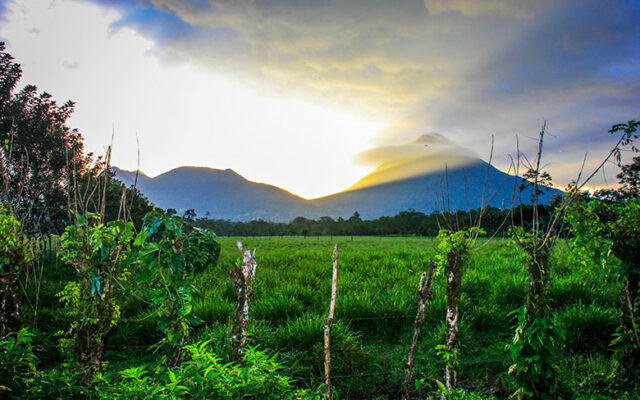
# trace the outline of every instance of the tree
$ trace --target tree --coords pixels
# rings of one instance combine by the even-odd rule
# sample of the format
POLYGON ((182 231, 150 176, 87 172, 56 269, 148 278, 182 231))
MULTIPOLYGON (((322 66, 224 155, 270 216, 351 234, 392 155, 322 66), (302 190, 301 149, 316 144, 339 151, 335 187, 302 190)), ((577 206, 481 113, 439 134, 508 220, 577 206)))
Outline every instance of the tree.
POLYGON ((113 174, 109 169, 109 149, 105 158, 99 157, 94 159, 93 154, 84 154, 83 139, 78 131, 67 126, 67 121, 74 109, 74 104, 71 100, 59 106, 47 92, 38 93, 36 86, 28 85, 15 94, 14 90, 22 74, 21 68, 5 50, 5 44, 0 42, 0 187, 0 202, 19 220, 26 231, 35 232, 61 232, 67 224, 76 223, 74 214, 99 213, 108 220, 123 219, 136 221, 137 226, 141 225, 142 216, 152 209, 147 199, 134 189, 126 187, 113 179, 113 174))
POLYGON ((621 166, 622 171, 617 176, 621 185, 619 190, 622 194, 623 198, 628 199, 636 199, 640 198, 640 156, 634 157, 631 164, 621 166))
POLYGON ((21 222, 26 229, 32 231, 61 230, 67 217, 65 209, 69 202, 68 182, 71 175, 86 171, 90 158, 83 155, 82 137, 77 130, 72 130, 65 124, 74 108, 74 103, 70 101, 59 106, 48 93, 38 94, 36 86, 28 85, 15 95, 13 92, 22 74, 20 66, 13 62, 13 57, 5 52, 5 44, 0 41, 0 135, 3 145, 0 151, 0 174, 3 186, 2 201, 21 222))
POLYGON ((145 216, 143 230, 136 237, 134 244, 141 247, 139 258, 142 266, 141 281, 146 283, 151 302, 156 306, 158 329, 164 334, 164 338, 160 344, 166 355, 166 364, 173 368, 180 363, 185 345, 190 333, 191 327, 202 322, 193 313, 190 277, 216 264, 220 253, 220 246, 213 233, 205 229, 194 228, 187 232, 185 224, 182 218, 165 214, 162 210, 157 209, 145 216))
MULTIPOLYGON (((623 288, 620 298, 620 325, 614 342, 617 361, 624 369, 624 374, 633 377, 640 367, 640 196, 640 157, 635 156, 631 164, 619 165, 622 171, 617 175, 620 185, 619 189, 607 189, 596 192, 591 200, 585 195, 571 207, 568 220, 576 237, 574 246, 582 255, 600 262, 612 255, 620 260, 619 277, 623 284, 623 288)), ((631 122, 625 126, 631 127, 633 134, 637 125, 631 122)))
POLYGON ((194 222, 197 216, 197 214, 194 209, 189 209, 185 211, 183 215, 183 219, 187 222, 192 223, 194 222))

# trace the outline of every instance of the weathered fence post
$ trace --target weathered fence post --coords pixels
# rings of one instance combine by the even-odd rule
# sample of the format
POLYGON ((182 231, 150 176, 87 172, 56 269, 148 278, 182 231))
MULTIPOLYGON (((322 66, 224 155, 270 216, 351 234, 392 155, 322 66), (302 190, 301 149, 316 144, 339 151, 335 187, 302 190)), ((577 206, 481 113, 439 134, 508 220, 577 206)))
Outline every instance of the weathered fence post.
POLYGON ((337 285, 338 250, 338 244, 335 243, 333 255, 333 265, 332 282, 330 303, 329 314, 324 329, 324 354, 325 358, 324 360, 325 382, 325 396, 327 400, 332 399, 330 376, 331 366, 330 343, 330 331, 333 324, 335 305, 337 285))
POLYGON ((253 254, 249 249, 245 250, 241 242, 237 241, 237 246, 243 257, 243 265, 235 265, 229 275, 231 280, 234 285, 238 303, 237 303, 232 332, 232 357, 235 362, 240 364, 243 363, 244 350, 246 342, 248 325, 249 311, 249 302, 252 291, 252 285, 255 275, 257 264, 255 257, 255 248, 253 254))
POLYGON ((410 348, 407 362, 405 366, 405 375, 403 389, 402 400, 409 400, 409 389, 412 378, 412 371, 414 362, 418 339, 422 325, 423 325, 426 305, 430 300, 432 295, 432 286, 436 268, 435 262, 430 258, 428 265, 428 280, 427 277, 427 271, 422 273, 419 285, 418 296, 418 308, 414 325, 414 331, 410 348))
MULTIPOLYGON (((447 311, 446 315, 447 331, 446 347, 445 351, 449 353, 450 360, 446 362, 445 377, 445 383, 447 390, 451 391, 457 387, 457 364, 458 338, 460 317, 459 306, 461 295, 461 289, 462 277, 464 270, 464 261, 467 251, 465 247, 459 249, 454 249, 447 254, 447 259, 444 271, 447 280, 446 285, 446 295, 447 311)), ((463 238, 463 244, 466 238, 463 238)))

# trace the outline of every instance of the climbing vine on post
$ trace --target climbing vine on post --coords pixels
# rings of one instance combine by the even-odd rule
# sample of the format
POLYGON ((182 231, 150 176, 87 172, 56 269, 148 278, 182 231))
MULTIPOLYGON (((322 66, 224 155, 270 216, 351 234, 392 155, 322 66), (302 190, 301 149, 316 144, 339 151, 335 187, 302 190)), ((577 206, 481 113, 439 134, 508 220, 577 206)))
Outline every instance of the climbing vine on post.
POLYGON ((514 378, 517 389, 515 395, 519 399, 556 399, 560 397, 561 387, 559 378, 558 355, 564 334, 550 314, 547 287, 550 277, 551 255, 561 223, 564 219, 568 205, 576 198, 578 180, 569 189, 560 204, 553 213, 548 223, 542 223, 538 209, 539 197, 552 181, 551 175, 541 170, 541 164, 544 138, 547 128, 545 123, 540 130, 537 156, 533 164, 528 164, 528 170, 524 173, 520 188, 532 186, 531 202, 534 210, 529 230, 514 226, 510 230, 511 237, 517 246, 523 250, 527 275, 527 295, 525 305, 518 313, 518 323, 510 352, 513 363, 508 371, 514 378))
POLYGON ((455 232, 448 230, 440 230, 438 237, 438 251, 437 262, 443 270, 446 281, 446 302, 447 306, 446 323, 446 343, 437 347, 438 353, 445 361, 445 387, 449 392, 455 389, 457 385, 458 343, 458 337, 460 318, 459 306, 462 289, 461 284, 470 248, 477 236, 485 232, 480 228, 475 227, 455 232))
POLYGON ((76 217, 76 225, 68 226, 60 239, 61 251, 61 258, 72 266, 78 280, 67 283, 64 289, 57 294, 65 309, 65 313, 71 323, 67 331, 59 332, 61 349, 72 365, 80 368, 83 372, 81 384, 90 385, 96 373, 101 370, 105 338, 113 326, 117 324, 120 314, 119 306, 116 301, 118 287, 127 280, 129 273, 128 266, 134 261, 130 251, 134 235, 133 224, 121 220, 102 224, 98 214, 76 217))
POLYGON ((509 370, 509 374, 513 376, 518 388, 516 392, 517 398, 554 399, 559 398, 560 389, 558 359, 559 347, 564 339, 564 333, 556 323, 549 312, 548 295, 547 286, 549 281, 551 265, 550 261, 551 253, 555 241, 553 237, 546 238, 542 235, 524 231, 520 226, 511 230, 512 236, 517 244, 523 251, 526 264, 527 280, 527 287, 526 304, 518 313, 518 324, 510 351, 513 363, 509 370))
POLYGON ((234 286, 237 298, 237 305, 234 318, 232 333, 232 357, 235 362, 239 364, 243 364, 244 352, 246 343, 249 315, 249 303, 252 292, 252 287, 255 276, 257 266, 257 262, 255 256, 255 250, 245 249, 239 240, 237 246, 243 258, 242 264, 236 264, 230 272, 229 277, 234 286))

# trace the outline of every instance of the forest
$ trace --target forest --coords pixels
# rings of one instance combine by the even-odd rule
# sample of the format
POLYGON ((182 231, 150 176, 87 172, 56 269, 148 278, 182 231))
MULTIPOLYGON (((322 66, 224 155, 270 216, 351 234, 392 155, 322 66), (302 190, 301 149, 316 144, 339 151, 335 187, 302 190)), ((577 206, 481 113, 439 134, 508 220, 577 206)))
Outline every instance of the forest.
POLYGON ((110 169, 110 150, 102 157, 84 153, 82 134, 66 125, 75 104, 59 104, 30 84, 16 92, 22 69, 0 44, 0 292, 0 397, 20 399, 183 399, 402 399, 421 398, 471 399, 639 399, 640 346, 640 156, 628 162, 623 151, 637 153, 638 121, 615 124, 608 133, 618 141, 602 164, 615 163, 620 169, 617 189, 586 192, 587 171, 549 205, 538 205, 537 196, 551 182, 541 163, 545 127, 539 133, 540 150, 530 163, 522 161, 521 175, 532 188, 532 206, 439 212, 428 216, 412 210, 368 222, 356 214, 345 220, 296 218, 288 224, 255 221, 244 223, 199 218, 190 211, 181 216, 155 207, 134 187, 127 187, 115 179, 110 169))

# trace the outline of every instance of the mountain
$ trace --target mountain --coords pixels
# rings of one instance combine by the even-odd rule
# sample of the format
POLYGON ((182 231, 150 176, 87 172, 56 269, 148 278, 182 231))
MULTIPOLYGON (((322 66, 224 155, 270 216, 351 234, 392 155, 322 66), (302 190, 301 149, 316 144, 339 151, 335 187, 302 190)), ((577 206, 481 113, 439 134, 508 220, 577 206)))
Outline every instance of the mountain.
MULTIPOLYGON (((288 222, 298 216, 315 219, 324 216, 347 218, 358 212, 363 219, 373 219, 383 216, 392 216, 402 211, 412 209, 429 214, 436 210, 452 211, 474 209, 487 204, 501 208, 522 203, 530 204, 531 190, 526 188, 519 196, 517 189, 521 181, 489 165, 464 148, 456 145, 440 133, 426 133, 407 143, 377 147, 361 152, 359 161, 376 166, 375 170, 345 191, 317 199, 307 200, 274 186, 250 181, 230 169, 222 170, 198 167, 180 167, 153 178, 140 173, 137 180, 137 188, 159 207, 176 209, 180 213, 193 208, 201 217, 210 213, 210 218, 243 221, 259 219, 278 222, 288 222)), ((113 168, 117 178, 131 186, 134 182, 136 173, 113 168)), ((538 201, 542 204, 548 203, 552 196, 561 192, 548 187, 538 201)))
MULTIPOLYGON (((288 221, 300 215, 316 215, 315 206, 306 200, 274 186, 249 181, 230 169, 222 170, 198 167, 179 167, 153 178, 140 173, 137 182, 137 188, 157 206, 164 208, 174 208, 180 213, 193 208, 199 216, 205 216, 209 211, 211 218, 244 221, 256 219, 264 219, 274 221, 288 221)), ((134 183, 136 172, 113 168, 117 178, 129 186, 134 183)))
MULTIPOLYGON (((404 163, 395 162, 382 165, 359 181, 346 191, 311 201, 325 215, 336 217, 348 217, 357 211, 363 219, 373 219, 382 216, 390 216, 404 210, 412 209, 426 213, 430 213, 436 210, 460 210, 477 209, 483 204, 501 208, 519 204, 517 187, 521 181, 514 176, 502 172, 479 159, 459 157, 452 167, 415 175, 406 174, 410 170, 417 170, 416 165, 433 165, 432 157, 414 158, 404 163), (405 176, 400 179, 391 179, 395 176, 405 176)), ((547 188, 539 200, 540 204, 548 203, 553 195, 561 192, 557 189, 547 188)), ((519 196, 523 204, 530 204, 531 189, 524 189, 519 196)))
MULTIPOLYGON (((391 216, 410 208, 426 213, 446 209, 453 211, 479 208, 482 203, 484 190, 484 203, 500 208, 519 203, 516 190, 514 200, 514 185, 520 185, 515 177, 500 171, 477 158, 462 156, 455 159, 451 168, 442 169, 433 167, 445 160, 432 156, 423 156, 410 159, 403 162, 397 160, 384 163, 345 191, 318 199, 306 200, 274 186, 249 181, 230 169, 222 170, 197 167, 180 167, 153 178, 139 173, 137 187, 154 203, 161 208, 175 208, 180 213, 192 208, 202 217, 209 211, 211 218, 244 221, 259 219, 281 222, 287 222, 298 216, 314 219, 323 216, 349 218, 356 210, 363 219, 373 219, 382 216, 391 216)), ((114 168, 117 177, 129 186, 134 182, 135 172, 114 168)), ((548 188, 539 200, 541 204, 547 203, 559 190, 548 188)), ((531 191, 527 189, 520 194, 523 203, 529 204, 531 191)))

